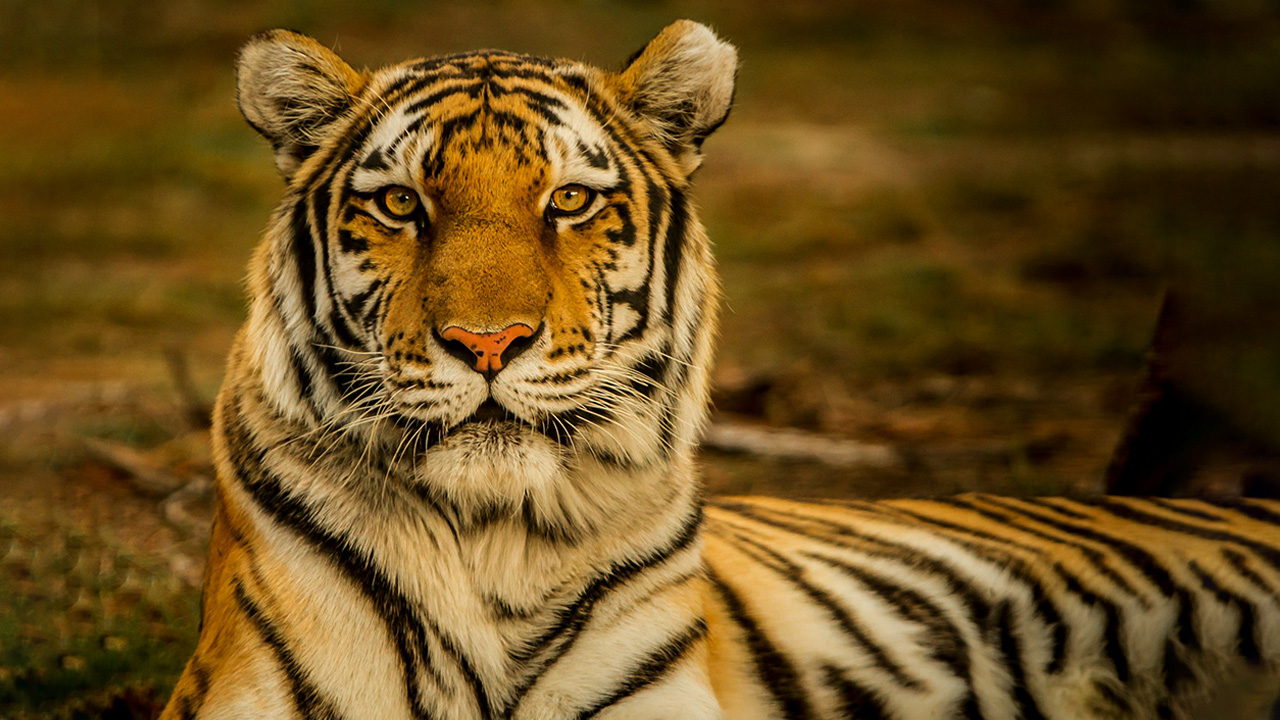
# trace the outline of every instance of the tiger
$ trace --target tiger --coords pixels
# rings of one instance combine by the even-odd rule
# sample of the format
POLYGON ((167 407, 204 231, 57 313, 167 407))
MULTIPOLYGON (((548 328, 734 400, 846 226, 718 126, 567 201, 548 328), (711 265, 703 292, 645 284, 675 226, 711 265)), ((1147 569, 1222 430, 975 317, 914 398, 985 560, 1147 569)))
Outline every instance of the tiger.
POLYGON ((293 31, 273 30, 250 39, 237 57, 237 102, 248 123, 269 141, 286 188, 250 264, 248 319, 233 344, 214 415, 217 502, 209 542, 198 643, 163 712, 165 720, 252 718, 467 720, 694 720, 1190 718, 1259 717, 1280 687, 1280 503, 1262 500, 1036 499, 973 495, 934 500, 800 502, 759 497, 704 497, 694 456, 708 415, 709 377, 721 293, 710 243, 690 194, 706 138, 726 120, 734 100, 738 51, 701 23, 683 20, 665 28, 614 72, 574 61, 489 50, 419 59, 375 70, 357 70, 320 43, 293 31))

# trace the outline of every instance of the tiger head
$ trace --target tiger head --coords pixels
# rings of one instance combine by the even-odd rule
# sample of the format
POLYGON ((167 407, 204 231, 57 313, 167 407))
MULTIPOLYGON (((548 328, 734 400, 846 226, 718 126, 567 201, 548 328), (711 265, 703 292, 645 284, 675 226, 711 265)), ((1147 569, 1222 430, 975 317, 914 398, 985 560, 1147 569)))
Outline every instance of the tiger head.
POLYGON ((490 50, 425 59, 359 72, 313 39, 288 31, 265 32, 245 45, 238 62, 238 102, 247 121, 270 141, 288 189, 254 261, 248 360, 274 412, 303 427, 325 428, 327 438, 356 438, 414 460, 418 480, 445 495, 523 496, 577 469, 657 467, 688 458, 705 418, 707 374, 719 295, 709 245, 686 192, 700 161, 702 141, 727 118, 737 65, 735 50, 697 22, 681 21, 666 28, 615 73, 578 63, 490 50))

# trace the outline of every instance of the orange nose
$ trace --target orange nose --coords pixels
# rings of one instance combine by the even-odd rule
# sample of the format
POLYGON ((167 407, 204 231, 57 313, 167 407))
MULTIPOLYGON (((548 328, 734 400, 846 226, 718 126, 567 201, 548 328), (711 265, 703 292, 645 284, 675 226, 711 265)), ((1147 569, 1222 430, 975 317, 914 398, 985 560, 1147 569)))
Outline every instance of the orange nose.
POLYGON ((456 348, 460 346, 473 355, 475 363, 473 367, 477 371, 491 376, 503 368, 504 352, 508 354, 508 362, 525 349, 530 343, 515 343, 515 341, 533 336, 534 329, 523 323, 517 323, 497 332, 487 333, 476 333, 457 326, 450 326, 439 335, 448 344, 456 348))

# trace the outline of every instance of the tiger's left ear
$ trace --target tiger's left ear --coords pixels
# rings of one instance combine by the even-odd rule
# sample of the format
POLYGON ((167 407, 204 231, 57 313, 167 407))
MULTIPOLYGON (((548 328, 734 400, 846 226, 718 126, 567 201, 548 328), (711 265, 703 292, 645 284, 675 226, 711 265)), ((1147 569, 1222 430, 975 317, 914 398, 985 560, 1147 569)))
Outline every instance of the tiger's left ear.
POLYGON ((252 37, 240 51, 237 63, 237 89, 239 106, 248 123, 272 143, 277 167, 287 180, 296 170, 321 144, 337 120, 349 111, 367 80, 366 75, 353 69, 336 54, 310 37, 287 30, 271 30, 252 37))
POLYGON ((662 140, 687 176, 701 164, 701 146, 704 139, 724 122, 732 105, 738 63, 736 48, 720 39, 706 26, 689 20, 679 20, 667 27, 630 59, 622 71, 609 78, 621 101, 650 125, 654 134, 662 140))

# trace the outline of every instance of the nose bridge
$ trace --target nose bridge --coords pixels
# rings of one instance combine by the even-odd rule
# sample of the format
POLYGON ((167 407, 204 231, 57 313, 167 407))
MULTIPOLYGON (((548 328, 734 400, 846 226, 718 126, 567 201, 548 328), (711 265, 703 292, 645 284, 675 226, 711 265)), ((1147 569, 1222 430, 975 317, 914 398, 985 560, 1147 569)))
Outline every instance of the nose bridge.
POLYGON ((498 332, 519 322, 534 329, 540 325, 546 309, 550 287, 539 228, 508 215, 491 214, 484 217, 458 218, 441 226, 430 259, 429 284, 433 297, 428 299, 437 332, 454 325, 476 333, 498 332))

